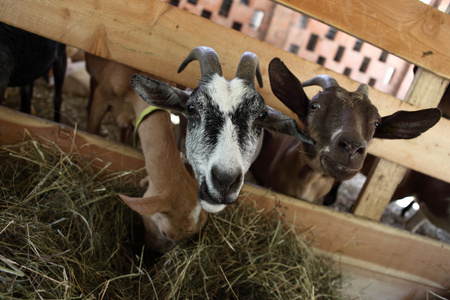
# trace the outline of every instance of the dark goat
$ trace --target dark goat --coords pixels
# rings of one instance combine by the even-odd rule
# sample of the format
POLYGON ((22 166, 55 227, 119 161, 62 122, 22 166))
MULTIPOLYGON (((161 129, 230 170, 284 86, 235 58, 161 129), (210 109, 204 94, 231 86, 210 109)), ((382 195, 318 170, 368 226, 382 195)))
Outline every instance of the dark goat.
POLYGON ((435 108, 411 112, 399 111, 392 115, 381 118, 376 107, 371 103, 368 97, 369 87, 362 83, 355 92, 350 92, 339 86, 337 82, 329 76, 318 76, 304 83, 303 86, 320 85, 324 90, 309 100, 299 80, 288 69, 280 59, 274 58, 269 65, 269 74, 272 91, 283 103, 297 114, 301 122, 305 125, 304 132, 313 138, 317 142, 314 146, 303 143, 290 137, 266 132, 261 152, 251 168, 253 174, 259 183, 276 191, 309 201, 314 201, 326 195, 332 187, 335 180, 346 180, 351 178, 362 168, 368 147, 373 138, 398 139, 410 139, 418 136, 436 124, 441 116, 440 110, 435 108))
POLYGON ((51 68, 53 69, 55 83, 54 86, 54 120, 60 122, 60 111, 62 99, 61 93, 66 69, 66 58, 65 45, 5 24, 0 22, 0 102, 3 102, 5 93, 7 87, 20 87, 21 99, 21 112, 30 113, 31 109, 31 102, 33 91, 33 81, 42 76, 47 76, 51 68))
MULTIPOLYGON (((413 170, 407 170, 404 177, 400 183, 391 199, 392 202, 409 196, 414 196, 415 200, 410 203, 407 207, 402 210, 403 217, 416 201, 420 205, 420 212, 419 212, 405 222, 405 229, 414 230, 417 224, 425 217, 434 225, 450 233, 450 183, 432 177, 413 170)), ((450 119, 450 86, 448 86, 442 97, 438 107, 442 112, 442 117, 450 119)), ((324 198, 324 205, 331 205, 336 201, 338 190, 340 186, 340 182, 336 182, 332 189, 324 198)), ((360 172, 367 176, 375 161, 375 156, 368 155, 360 172)))

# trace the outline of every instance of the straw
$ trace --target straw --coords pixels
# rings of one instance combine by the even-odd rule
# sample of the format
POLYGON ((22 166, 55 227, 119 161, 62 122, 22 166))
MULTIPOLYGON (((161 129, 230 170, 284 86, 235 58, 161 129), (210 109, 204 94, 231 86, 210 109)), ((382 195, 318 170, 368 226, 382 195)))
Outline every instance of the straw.
POLYGON ((69 155, 63 152, 55 145, 45 145, 31 139, 16 145, 0 146, 0 287, 0 298, 11 299, 343 299, 339 292, 342 277, 333 270, 328 260, 315 254, 309 243, 296 234, 293 228, 263 210, 241 203, 229 207, 222 213, 211 215, 204 230, 160 256, 147 252, 143 240, 144 233, 141 218, 124 205, 117 195, 121 193, 131 196, 141 196, 146 189, 133 184, 146 174, 142 171, 111 174, 97 168, 88 160, 74 151, 69 155))

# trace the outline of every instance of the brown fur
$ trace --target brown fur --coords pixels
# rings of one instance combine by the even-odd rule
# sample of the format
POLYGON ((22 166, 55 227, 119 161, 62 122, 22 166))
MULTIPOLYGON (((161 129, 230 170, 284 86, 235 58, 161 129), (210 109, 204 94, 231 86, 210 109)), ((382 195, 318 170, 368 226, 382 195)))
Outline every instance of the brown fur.
POLYGON ((369 90, 364 87, 355 92, 348 92, 340 86, 329 87, 309 100, 300 82, 279 59, 275 58, 269 65, 269 75, 272 91, 284 104, 295 112, 305 127, 304 131, 316 141, 315 146, 304 144, 289 137, 274 133, 266 133, 260 154, 251 167, 252 174, 260 184, 286 194, 309 201, 315 201, 328 193, 332 187, 335 180, 346 180, 357 174, 361 169, 367 153, 367 148, 373 138, 405 139, 414 138, 437 123, 441 115, 439 109, 432 109, 413 112, 399 112, 390 116, 381 118, 376 107, 372 105, 364 90, 369 90))
MULTIPOLYGON (((146 231, 146 240, 149 247, 155 251, 162 251, 171 247, 175 242, 185 238, 199 231, 205 223, 207 218, 206 212, 200 208, 198 201, 198 185, 196 180, 186 169, 181 159, 176 144, 169 113, 162 111, 156 111, 144 119, 140 125, 138 131, 145 160, 147 176, 143 183, 148 183, 148 188, 142 198, 133 198, 121 195, 122 199, 134 210, 142 215, 146 231)), ((92 79, 96 82, 91 114, 93 120, 102 116, 95 116, 97 104, 118 102, 117 108, 126 103, 133 109, 133 117, 138 116, 148 105, 133 91, 129 80, 133 74, 142 72, 118 63, 87 54, 86 61, 92 79)))

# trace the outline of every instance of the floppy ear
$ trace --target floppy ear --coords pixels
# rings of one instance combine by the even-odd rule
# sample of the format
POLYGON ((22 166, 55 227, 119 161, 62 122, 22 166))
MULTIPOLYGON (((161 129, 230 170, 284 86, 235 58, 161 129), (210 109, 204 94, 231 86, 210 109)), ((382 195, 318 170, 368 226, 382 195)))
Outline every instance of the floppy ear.
POLYGON ((298 115, 299 119, 303 122, 305 119, 308 109, 309 99, 304 91, 300 81, 297 78, 285 65, 279 58, 273 58, 269 65, 269 77, 272 91, 274 94, 281 102, 298 115))
POLYGON ((191 94, 171 86, 165 83, 160 82, 152 79, 143 75, 138 74, 134 74, 131 80, 131 84, 133 88, 142 99, 149 104, 158 107, 176 112, 183 113, 185 109, 185 104, 191 94))
POLYGON ((166 209, 163 199, 160 195, 149 197, 144 197, 140 198, 130 197, 123 195, 118 195, 131 209, 140 214, 149 216, 154 214, 158 212, 164 212, 166 209))
POLYGON ((275 131, 276 132, 283 133, 294 137, 298 139, 303 142, 313 145, 317 142, 308 135, 302 131, 295 120, 280 112, 266 105, 268 109, 268 113, 264 121, 263 127, 266 129, 275 131))
POLYGON ((399 111, 389 116, 383 117, 380 126, 375 130, 374 138, 391 139, 410 139, 415 138, 435 125, 441 119, 441 111, 435 107, 430 109, 427 109, 415 111, 399 111))

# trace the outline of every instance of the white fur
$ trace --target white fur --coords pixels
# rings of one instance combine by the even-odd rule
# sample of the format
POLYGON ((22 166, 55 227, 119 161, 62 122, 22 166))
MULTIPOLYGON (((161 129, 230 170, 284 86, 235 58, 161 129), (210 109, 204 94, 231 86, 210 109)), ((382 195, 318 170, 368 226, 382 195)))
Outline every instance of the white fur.
POLYGON ((199 203, 191 212, 191 213, 188 218, 193 222, 193 224, 197 225, 199 222, 200 214, 202 210, 202 208, 200 204, 199 203))
POLYGON ((204 201, 200 201, 200 203, 203 209, 208 212, 211 213, 217 213, 223 210, 226 206, 225 204, 212 204, 208 202, 204 201))
POLYGON ((208 93, 212 96, 213 101, 219 106, 219 110, 224 113, 229 113, 233 111, 242 101, 242 96, 245 92, 248 87, 242 79, 236 78, 228 82, 227 80, 220 76, 216 74, 212 79, 209 86, 207 88, 208 93))

